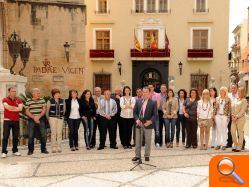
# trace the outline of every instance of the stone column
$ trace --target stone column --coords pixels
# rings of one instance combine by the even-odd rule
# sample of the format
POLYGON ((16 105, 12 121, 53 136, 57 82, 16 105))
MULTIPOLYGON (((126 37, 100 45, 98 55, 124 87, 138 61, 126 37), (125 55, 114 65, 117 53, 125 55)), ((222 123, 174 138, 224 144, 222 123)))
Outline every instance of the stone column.
MULTIPOLYGON (((17 95, 22 94, 20 93, 25 94, 26 87, 25 86, 27 82, 27 77, 25 77, 23 76, 10 74, 10 70, 4 68, 3 65, 4 58, 3 57, 3 46, 4 42, 2 36, 3 38, 3 30, 2 17, 0 17, 0 121, 0 131, 1 131, 0 137, 2 140, 2 132, 1 130, 3 129, 2 124, 3 126, 3 110, 2 99, 7 96, 8 88, 12 86, 16 87, 17 93, 17 95)), ((0 0, 0 6, 2 2, 0 0)))

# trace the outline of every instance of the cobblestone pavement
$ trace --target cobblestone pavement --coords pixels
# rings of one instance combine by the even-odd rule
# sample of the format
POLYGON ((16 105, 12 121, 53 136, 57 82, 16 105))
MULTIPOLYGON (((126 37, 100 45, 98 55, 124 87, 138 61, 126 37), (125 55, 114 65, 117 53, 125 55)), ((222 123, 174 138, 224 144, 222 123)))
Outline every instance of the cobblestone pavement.
MULTIPOLYGON (((79 151, 75 152, 71 152, 68 147, 68 142, 63 143, 64 148, 62 153, 51 154, 47 155, 42 155, 37 147, 33 156, 27 156, 27 148, 21 148, 22 157, 15 157, 10 155, 5 159, 0 159, 0 186, 61 186, 102 186, 161 186, 186 187, 199 186, 204 187, 208 186, 208 164, 213 155, 220 154, 232 154, 230 149, 225 151, 217 151, 213 150, 203 151, 190 149, 186 150, 183 146, 175 147, 172 149, 167 149, 164 147, 157 149, 153 146, 150 164, 156 165, 158 167, 143 166, 137 168, 133 171, 129 171, 134 165, 131 160, 134 155, 134 149, 130 150, 125 150, 119 146, 119 150, 111 150, 107 148, 101 151, 93 150, 87 151, 84 146, 81 136, 81 146, 79 151)), ((249 142, 248 124, 247 122, 246 133, 247 142, 249 142)), ((240 154, 249 154, 247 143, 247 150, 240 154)), ((49 145, 48 150, 51 151, 49 145)), ((81 128, 81 135, 83 133, 81 128)))

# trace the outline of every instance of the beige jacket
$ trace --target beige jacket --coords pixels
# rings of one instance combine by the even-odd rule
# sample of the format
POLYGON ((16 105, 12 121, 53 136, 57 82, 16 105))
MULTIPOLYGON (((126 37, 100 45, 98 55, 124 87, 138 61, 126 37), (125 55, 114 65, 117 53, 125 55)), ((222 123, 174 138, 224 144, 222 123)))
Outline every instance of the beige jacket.
POLYGON ((247 101, 244 97, 244 99, 239 99, 235 102, 232 103, 232 115, 234 115, 239 119, 243 117, 245 117, 245 116, 247 109, 247 101))
POLYGON ((178 100, 175 98, 174 98, 170 101, 168 100, 163 102, 163 106, 162 107, 164 114, 163 118, 167 118, 167 115, 173 115, 172 119, 173 118, 177 118, 178 106, 179 108, 178 104, 178 100), (171 107, 170 106, 170 102, 172 102, 171 107))

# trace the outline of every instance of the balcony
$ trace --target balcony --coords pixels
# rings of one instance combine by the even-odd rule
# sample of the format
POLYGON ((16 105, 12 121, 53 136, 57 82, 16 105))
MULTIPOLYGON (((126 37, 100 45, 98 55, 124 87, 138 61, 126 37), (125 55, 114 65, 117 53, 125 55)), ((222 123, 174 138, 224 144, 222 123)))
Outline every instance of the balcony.
POLYGON ((170 14, 171 13, 171 9, 167 9, 155 10, 133 10, 132 8, 131 13, 134 14, 170 14))
POLYGON ((210 61, 213 59, 213 49, 188 49, 188 60, 195 60, 210 61))
POLYGON ((147 60, 151 58, 152 59, 160 59, 160 58, 165 60, 169 60, 170 54, 170 49, 142 49, 142 51, 141 52, 135 49, 131 49, 131 56, 133 60, 140 60, 138 59, 144 60, 142 59, 147 60))
POLYGON ((110 49, 111 50, 102 50, 92 49, 89 51, 90 55, 90 59, 94 61, 94 60, 96 61, 101 60, 105 60, 110 61, 114 60, 114 50, 110 49))
POLYGON ((106 10, 108 9, 104 10, 96 10, 95 13, 97 15, 109 15, 110 14, 110 10, 106 10))
POLYGON ((203 9, 197 8, 199 9, 193 9, 193 13, 209 13, 209 9, 205 9, 201 8, 203 9))

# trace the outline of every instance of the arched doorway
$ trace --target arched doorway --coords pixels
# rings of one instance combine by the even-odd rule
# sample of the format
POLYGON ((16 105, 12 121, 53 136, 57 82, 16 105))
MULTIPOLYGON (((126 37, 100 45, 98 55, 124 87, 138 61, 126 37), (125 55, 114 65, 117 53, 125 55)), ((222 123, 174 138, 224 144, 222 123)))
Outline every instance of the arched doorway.
POLYGON ((155 86, 155 91, 160 91, 160 86, 162 83, 162 78, 160 72, 155 69, 151 68, 147 69, 141 73, 141 83, 142 87, 147 86, 151 84, 155 86))

